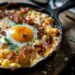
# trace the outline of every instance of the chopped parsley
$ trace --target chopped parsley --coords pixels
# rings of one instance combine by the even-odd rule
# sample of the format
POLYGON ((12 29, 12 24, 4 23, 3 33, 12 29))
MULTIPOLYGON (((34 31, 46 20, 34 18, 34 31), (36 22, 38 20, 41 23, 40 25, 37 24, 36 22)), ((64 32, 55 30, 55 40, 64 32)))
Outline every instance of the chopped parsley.
POLYGON ((13 50, 17 52, 19 51, 18 48, 19 50, 19 46, 13 44, 9 44, 8 47, 10 50, 13 50))
POLYGON ((8 43, 8 49, 12 50, 16 50, 14 51, 18 52, 19 46, 15 45, 9 41, 5 36, 4 39, 4 40, 7 45, 8 43))

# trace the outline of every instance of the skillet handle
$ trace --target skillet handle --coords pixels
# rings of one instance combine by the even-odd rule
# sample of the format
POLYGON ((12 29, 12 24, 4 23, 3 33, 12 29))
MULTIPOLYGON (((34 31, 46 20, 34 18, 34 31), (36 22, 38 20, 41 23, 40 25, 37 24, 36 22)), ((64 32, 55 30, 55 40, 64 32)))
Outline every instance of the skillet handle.
MULTIPOLYGON (((71 8, 74 7, 75 7, 75 0, 68 0, 67 2, 60 7, 55 9, 52 9, 52 15, 55 16, 55 17, 60 24, 61 24, 60 20, 59 19, 59 14, 66 10, 71 8)), ((68 30, 69 29, 68 24, 66 27, 62 25, 63 30, 68 30)), ((57 0, 53 0, 55 1, 57 0)))
POLYGON ((64 11, 73 7, 75 7, 75 0, 68 0, 67 2, 60 7, 56 9, 53 10, 56 10, 57 14, 58 14, 64 11))

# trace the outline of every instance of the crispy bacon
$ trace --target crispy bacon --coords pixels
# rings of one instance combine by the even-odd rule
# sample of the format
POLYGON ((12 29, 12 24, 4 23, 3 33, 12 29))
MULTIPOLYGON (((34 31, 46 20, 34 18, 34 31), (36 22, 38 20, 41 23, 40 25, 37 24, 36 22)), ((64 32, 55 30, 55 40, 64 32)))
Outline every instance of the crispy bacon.
POLYGON ((6 49, 7 48, 7 44, 2 44, 1 48, 2 46, 2 49, 6 49))
POLYGON ((5 58, 10 59, 12 58, 13 54, 12 52, 8 54, 5 58))
POLYGON ((21 13, 25 14, 29 12, 28 11, 31 9, 27 7, 25 8, 21 8, 20 11, 21 9, 21 13))
POLYGON ((15 56, 17 56, 17 53, 14 51, 10 52, 6 57, 8 59, 14 59, 15 56))
POLYGON ((43 30, 39 30, 38 33, 38 37, 41 39, 44 34, 44 31, 43 30))
POLYGON ((26 54, 28 54, 28 52, 26 46, 22 46, 20 50, 19 51, 19 56, 20 60, 24 59, 26 54))
POLYGON ((14 16, 13 15, 9 15, 8 17, 10 20, 14 20, 14 16))
POLYGON ((45 50, 44 46, 42 44, 40 45, 34 45, 35 49, 35 51, 39 53, 39 54, 43 54, 43 53, 45 50))
POLYGON ((23 52, 21 53, 25 53, 27 49, 27 47, 26 46, 22 46, 20 50, 20 53, 23 52))
POLYGON ((56 36, 59 36, 60 34, 60 33, 57 29, 56 36))
POLYGON ((35 24, 33 23, 35 22, 31 19, 29 20, 28 20, 25 22, 31 25, 35 24))
POLYGON ((0 10, 0 19, 1 19, 6 16, 4 14, 3 11, 0 10))
POLYGON ((6 36, 6 32, 5 31, 1 31, 1 34, 4 36, 6 36))
POLYGON ((47 35, 46 43, 47 42, 49 44, 51 44, 53 40, 52 36, 51 35, 47 35))

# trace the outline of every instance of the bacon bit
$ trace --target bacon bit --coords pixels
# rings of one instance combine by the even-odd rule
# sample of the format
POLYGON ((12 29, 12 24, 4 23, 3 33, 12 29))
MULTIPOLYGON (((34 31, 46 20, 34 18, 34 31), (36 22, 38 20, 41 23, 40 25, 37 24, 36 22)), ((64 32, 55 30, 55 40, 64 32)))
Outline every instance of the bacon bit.
POLYGON ((7 59, 11 59, 13 55, 12 51, 11 53, 9 53, 6 57, 7 59))
POLYGON ((19 56, 21 59, 25 58, 25 55, 29 55, 28 51, 26 47, 27 46, 23 46, 23 48, 22 46, 19 52, 19 56))
POLYGON ((29 50, 29 55, 34 51, 30 50, 29 50))
POLYGON ((46 50, 52 48, 52 45, 49 44, 45 46, 46 50))
POLYGON ((28 50, 28 56, 31 56, 34 51, 35 53, 35 49, 34 48, 30 48, 32 49, 28 50))
POLYGON ((7 29, 11 27, 11 26, 4 25, 4 28, 7 29))
POLYGON ((31 9, 27 7, 25 8, 21 8, 21 13, 25 14, 29 12, 28 11, 31 9))
POLYGON ((26 19, 23 19, 22 22, 25 23, 26 21, 26 19))
POLYGON ((53 39, 51 35, 46 36, 48 37, 46 40, 47 43, 50 44, 52 43, 53 39))
POLYGON ((10 52, 6 57, 8 59, 14 59, 15 56, 17 56, 17 53, 14 51, 10 52))
POLYGON ((52 47, 52 45, 47 43, 48 42, 44 42, 43 45, 43 46, 46 50, 52 47))
POLYGON ((35 24, 34 23, 34 22, 31 18, 30 20, 26 20, 26 24, 27 23, 31 25, 35 24))
POLYGON ((20 17, 19 15, 18 19, 19 23, 22 23, 23 21, 23 17, 20 17))
POLYGON ((16 56, 18 55, 16 51, 13 51, 13 55, 16 56))
POLYGON ((16 56, 15 58, 15 62, 18 63, 19 63, 19 56, 16 56))
POLYGON ((19 56, 19 61, 23 60, 25 57, 25 55, 22 51, 19 56))
POLYGON ((38 54, 44 54, 45 50, 44 47, 43 49, 38 51, 38 54))
POLYGON ((40 54, 44 54, 42 53, 46 50, 45 49, 42 44, 40 45, 36 45, 34 46, 36 51, 40 54))
POLYGON ((6 36, 6 32, 4 31, 3 31, 0 33, 4 36, 6 36))
POLYGON ((4 16, 3 12, 0 12, 0 19, 2 19, 5 15, 4 16))
POLYGON ((27 51, 26 48, 27 50, 26 46, 22 46, 20 50, 20 54, 21 52, 24 53, 27 51))
POLYGON ((59 36, 60 34, 60 33, 57 29, 56 36, 59 36))
POLYGON ((19 56, 14 54, 14 53, 11 52, 11 53, 6 56, 5 58, 13 61, 17 63, 19 63, 19 56))
POLYGON ((28 64, 29 62, 30 56, 28 50, 26 50, 26 46, 23 46, 19 53, 19 63, 25 66, 25 64, 28 64))
POLYGON ((2 46, 2 50, 3 49, 7 48, 7 44, 3 44, 2 46))
POLYGON ((35 59, 36 57, 36 53, 34 52, 32 52, 30 56, 31 56, 32 59, 35 59))
POLYGON ((14 16, 12 15, 10 15, 8 16, 10 20, 13 20, 14 18, 14 16))
POLYGON ((10 13, 11 14, 15 14, 17 12, 15 10, 11 10, 10 13))
POLYGON ((39 30, 38 33, 38 37, 41 38, 42 38, 42 37, 44 33, 42 30, 39 30))

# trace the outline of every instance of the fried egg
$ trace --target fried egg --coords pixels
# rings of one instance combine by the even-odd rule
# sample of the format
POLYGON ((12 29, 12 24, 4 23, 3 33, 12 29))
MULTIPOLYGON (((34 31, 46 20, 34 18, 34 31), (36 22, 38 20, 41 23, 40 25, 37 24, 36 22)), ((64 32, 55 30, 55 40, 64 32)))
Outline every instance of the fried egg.
POLYGON ((34 41, 35 40, 39 37, 37 37, 38 30, 32 26, 31 26, 27 24, 21 24, 17 25, 18 24, 15 25, 10 28, 6 30, 6 37, 9 41, 15 45, 21 46, 26 45, 27 46, 28 45, 32 45, 34 41))

